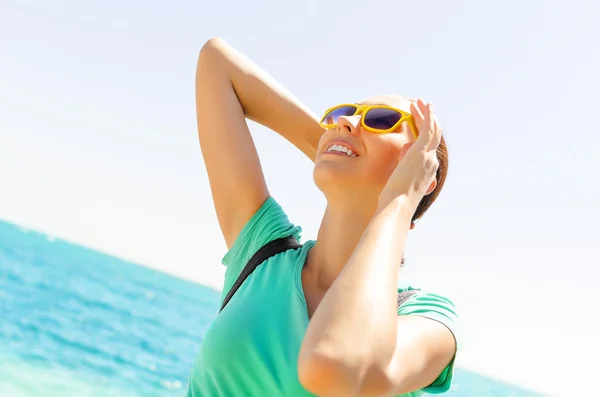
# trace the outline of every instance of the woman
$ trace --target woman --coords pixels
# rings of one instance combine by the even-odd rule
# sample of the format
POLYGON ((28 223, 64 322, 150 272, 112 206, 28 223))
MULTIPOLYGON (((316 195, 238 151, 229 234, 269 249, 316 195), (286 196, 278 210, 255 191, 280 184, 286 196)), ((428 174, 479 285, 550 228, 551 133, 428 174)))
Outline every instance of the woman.
POLYGON ((222 262, 227 266, 223 294, 227 294, 250 258, 265 244, 285 236, 299 238, 300 228, 292 224, 266 187, 259 159, 245 119, 253 120, 279 133, 315 162, 314 180, 328 202, 317 240, 305 242, 301 248, 288 250, 265 260, 240 287, 207 332, 191 374, 187 396, 338 396, 416 396, 423 390, 433 393, 446 391, 450 385, 457 346, 454 334, 456 315, 452 303, 439 295, 418 291, 398 307, 398 276, 408 231, 435 199, 445 180, 447 163, 445 146, 430 104, 394 96, 380 97, 332 109, 321 121, 266 74, 220 39, 210 39, 199 54, 196 81, 197 118, 200 143, 209 178, 219 224, 229 249, 222 262))

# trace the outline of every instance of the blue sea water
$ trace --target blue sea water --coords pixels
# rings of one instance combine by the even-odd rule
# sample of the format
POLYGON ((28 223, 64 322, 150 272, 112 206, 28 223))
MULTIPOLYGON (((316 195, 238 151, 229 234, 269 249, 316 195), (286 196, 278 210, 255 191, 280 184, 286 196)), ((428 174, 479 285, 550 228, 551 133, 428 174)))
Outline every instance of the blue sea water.
MULTIPOLYGON (((205 331, 217 314, 219 294, 214 290, 85 248, 4 222, 0 222, 0 397, 51 396, 70 397, 185 396, 188 375, 205 331)), ((459 369, 452 390, 444 396, 503 397, 534 397, 539 395, 459 369)))

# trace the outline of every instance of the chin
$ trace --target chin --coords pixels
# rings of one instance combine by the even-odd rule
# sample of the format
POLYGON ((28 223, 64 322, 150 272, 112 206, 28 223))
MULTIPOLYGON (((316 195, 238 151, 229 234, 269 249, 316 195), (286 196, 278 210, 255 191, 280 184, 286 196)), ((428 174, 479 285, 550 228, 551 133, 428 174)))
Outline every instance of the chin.
POLYGON ((319 159, 315 164, 313 171, 313 179, 317 187, 322 191, 327 190, 331 187, 335 187, 339 188, 343 187, 350 188, 357 185, 359 175, 357 167, 354 167, 346 161, 329 161, 326 159, 319 159))
POLYGON ((364 169, 354 166, 343 161, 317 161, 313 171, 313 179, 315 184, 328 200, 332 199, 336 196, 341 196, 345 201, 360 197, 363 200, 370 199, 373 197, 377 198, 382 188, 379 183, 370 179, 364 169))

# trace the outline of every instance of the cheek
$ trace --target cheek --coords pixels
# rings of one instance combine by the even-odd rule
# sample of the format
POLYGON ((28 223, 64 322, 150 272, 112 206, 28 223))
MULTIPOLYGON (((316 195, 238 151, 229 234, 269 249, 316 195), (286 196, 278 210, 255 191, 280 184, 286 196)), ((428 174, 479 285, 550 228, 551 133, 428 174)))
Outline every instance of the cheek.
POLYGON ((317 150, 317 155, 323 151, 324 144, 330 139, 331 131, 333 130, 326 130, 321 136, 318 143, 317 150))
POLYGON ((371 182, 382 187, 386 184, 388 180, 398 163, 400 151, 396 148, 388 148, 369 153, 369 160, 365 170, 364 170, 368 175, 371 182))
POLYGON ((402 142, 388 141, 380 141, 382 140, 376 142, 376 144, 370 145, 371 150, 369 151, 370 163, 372 163, 372 167, 376 169, 379 173, 389 177, 397 165, 400 159, 405 152, 401 143, 402 142))

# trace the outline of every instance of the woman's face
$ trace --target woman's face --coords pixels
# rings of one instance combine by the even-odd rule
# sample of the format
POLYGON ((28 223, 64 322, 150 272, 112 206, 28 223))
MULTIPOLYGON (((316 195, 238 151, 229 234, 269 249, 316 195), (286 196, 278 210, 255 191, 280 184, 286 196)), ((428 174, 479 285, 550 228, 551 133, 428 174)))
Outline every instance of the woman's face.
MULTIPOLYGON (((408 124, 404 122, 393 133, 375 133, 367 131, 361 125, 361 114, 353 116, 340 116, 337 126, 326 131, 322 136, 319 143, 313 176, 315 183, 327 197, 331 195, 358 193, 357 197, 372 196, 377 198, 401 158, 414 140, 413 135, 408 124), (345 153, 326 151, 333 145, 344 146, 352 151, 352 156, 345 153)), ((398 96, 377 96, 356 103, 363 105, 387 105, 410 113, 411 100, 398 96)))

